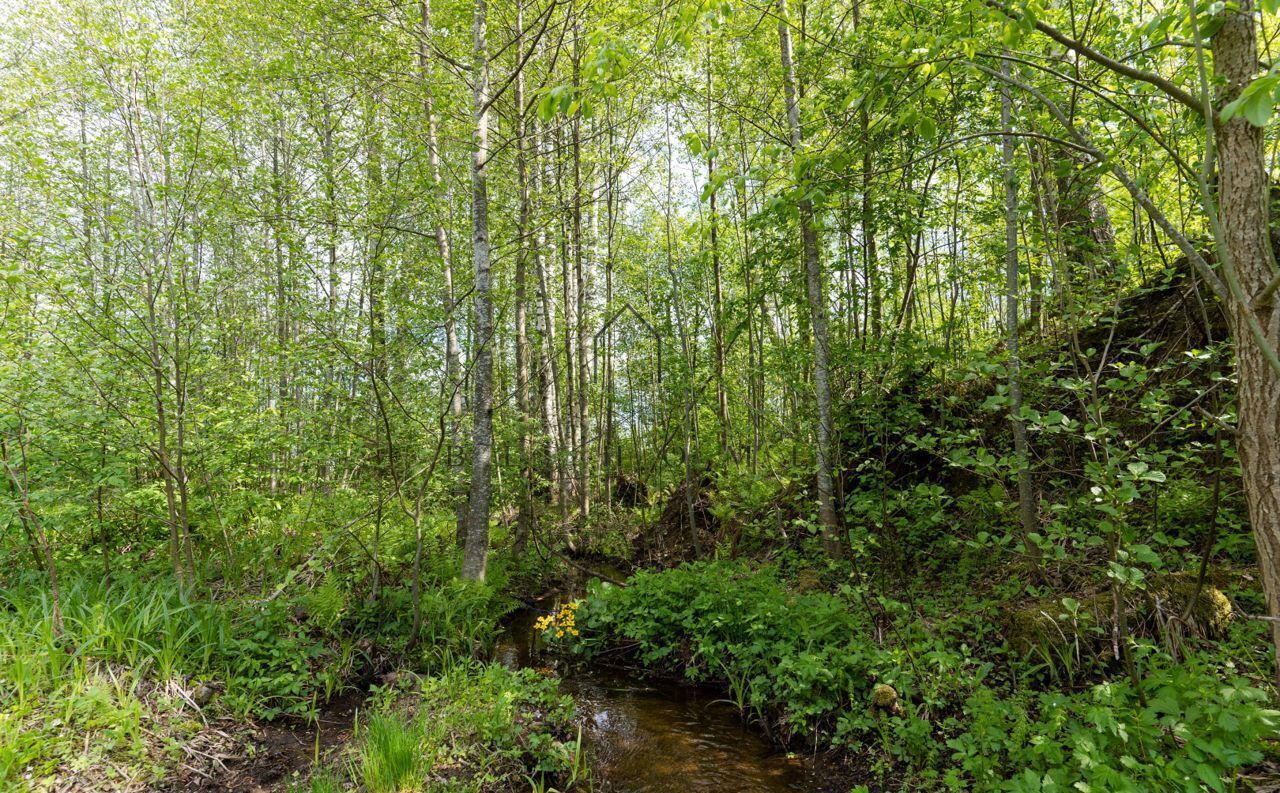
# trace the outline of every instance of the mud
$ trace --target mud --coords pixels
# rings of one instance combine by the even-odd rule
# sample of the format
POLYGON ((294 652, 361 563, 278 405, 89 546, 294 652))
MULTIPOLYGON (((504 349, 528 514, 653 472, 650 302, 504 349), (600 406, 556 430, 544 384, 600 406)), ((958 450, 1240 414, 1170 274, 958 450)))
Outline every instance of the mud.
POLYGON ((322 709, 316 723, 292 718, 256 724, 238 736, 239 750, 234 757, 210 763, 204 769, 186 768, 168 789, 174 793, 181 791, 243 793, 271 793, 285 789, 290 781, 304 778, 319 758, 321 762, 342 748, 352 736, 366 695, 362 692, 356 691, 340 695, 322 709))

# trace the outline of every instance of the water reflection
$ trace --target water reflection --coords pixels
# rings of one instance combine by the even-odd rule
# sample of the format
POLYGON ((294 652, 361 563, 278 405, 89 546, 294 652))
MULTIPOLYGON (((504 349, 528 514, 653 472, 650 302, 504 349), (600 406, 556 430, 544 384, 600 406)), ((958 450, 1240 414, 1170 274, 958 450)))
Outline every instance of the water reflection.
MULTIPOLYGON (((740 720, 736 711, 706 690, 667 681, 638 680, 624 672, 599 667, 567 671, 562 678, 562 689, 575 697, 586 716, 586 740, 596 789, 613 793, 774 793, 809 790, 806 765, 779 752, 740 720)), ((510 666, 532 666, 537 661, 532 628, 535 612, 517 614, 505 640, 496 648, 495 658, 510 666)))
POLYGON ((596 778, 603 789, 617 793, 638 793, 682 791, 740 791, 751 793, 807 790, 804 765, 781 754, 741 723, 735 711, 703 691, 675 684, 657 685, 627 680, 620 675, 596 671, 565 679, 564 686, 592 716, 588 724, 588 743, 596 778))

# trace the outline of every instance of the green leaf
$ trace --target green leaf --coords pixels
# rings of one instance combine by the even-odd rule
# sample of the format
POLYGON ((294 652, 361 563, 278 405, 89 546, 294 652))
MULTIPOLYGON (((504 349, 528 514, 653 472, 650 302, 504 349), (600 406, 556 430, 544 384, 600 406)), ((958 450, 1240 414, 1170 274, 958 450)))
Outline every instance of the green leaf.
POLYGON ((1256 91, 1244 104, 1242 110, 1245 119, 1254 126, 1265 127, 1269 121, 1273 109, 1274 99, 1271 93, 1266 91, 1256 91))
POLYGON ((539 101, 537 110, 539 118, 543 121, 548 121, 555 115, 556 109, 557 99, 552 93, 548 92, 539 101))
POLYGON ((1002 41, 1005 46, 1012 47, 1016 46, 1022 37, 1022 30, 1014 20, 1009 20, 1004 26, 1002 33, 1002 41))

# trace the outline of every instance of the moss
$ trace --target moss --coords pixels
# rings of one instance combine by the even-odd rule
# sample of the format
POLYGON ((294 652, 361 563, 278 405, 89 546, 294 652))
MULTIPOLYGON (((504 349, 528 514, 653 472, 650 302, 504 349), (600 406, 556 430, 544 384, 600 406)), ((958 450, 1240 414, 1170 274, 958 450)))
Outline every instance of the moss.
POLYGON ((823 585, 820 575, 815 571, 809 569, 805 569, 798 572, 795 577, 791 588, 796 592, 802 594, 823 590, 823 585))
MULTIPOLYGON (((1024 656, 1049 648, 1059 648, 1078 643, 1082 647, 1092 647, 1097 657, 1107 657, 1114 620, 1114 607, 1111 591, 1104 591, 1091 595, 1078 597, 1079 604, 1075 620, 1067 615, 1061 596, 1041 599, 1008 610, 1003 620, 1003 635, 1009 647, 1024 656)), ((1127 597, 1125 605, 1129 631, 1138 636, 1157 638, 1164 634, 1163 624, 1183 615, 1193 597, 1195 601, 1186 621, 1188 631, 1208 639, 1219 639, 1225 636, 1234 615, 1234 607, 1223 591, 1212 583, 1217 579, 1208 576, 1196 596, 1197 575, 1193 572, 1180 572, 1153 578, 1144 592, 1136 592, 1127 597)))
POLYGON ((892 686, 883 683, 874 685, 871 696, 871 703, 873 707, 884 709, 890 709, 898 703, 898 695, 896 691, 892 686))
POLYGON ((1171 577, 1165 582, 1161 596, 1170 602, 1170 606, 1180 613, 1188 610, 1191 627, 1207 638, 1214 639, 1224 637, 1234 616, 1234 609, 1231 602, 1222 590, 1206 581, 1197 593, 1196 577, 1177 575, 1171 577), (1193 598, 1195 602, 1187 609, 1193 598))
POLYGON ((1056 647, 1084 640, 1094 626, 1108 622, 1112 609, 1112 601, 1109 593, 1101 593, 1079 599, 1075 619, 1069 616, 1060 596, 1038 600, 1022 607, 1009 609, 1004 620, 1003 634, 1010 648, 1024 655, 1046 645, 1056 647))
POLYGON ((893 687, 887 684, 880 683, 875 685, 872 690, 869 710, 873 714, 885 713, 897 716, 903 715, 904 711, 897 692, 893 687))

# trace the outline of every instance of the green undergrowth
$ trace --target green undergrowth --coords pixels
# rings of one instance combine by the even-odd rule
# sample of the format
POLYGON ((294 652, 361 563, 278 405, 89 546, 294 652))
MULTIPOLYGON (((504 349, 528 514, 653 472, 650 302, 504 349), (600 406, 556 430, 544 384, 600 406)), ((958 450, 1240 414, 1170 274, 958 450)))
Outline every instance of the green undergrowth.
POLYGON ((290 625, 285 604, 255 607, 196 599, 185 594, 170 580, 117 572, 108 583, 98 571, 64 570, 61 583, 61 631, 56 630, 48 584, 40 575, 26 574, 8 582, 0 593, 0 779, 37 781, 56 772, 61 776, 95 768, 131 779, 159 778, 181 755, 178 745, 201 727, 194 700, 202 686, 212 684, 221 692, 216 709, 240 717, 301 710, 339 687, 346 671, 340 658, 328 657, 328 647, 290 625))
POLYGON ((1226 654, 1197 649, 1176 663, 1149 642, 1134 643, 1140 673, 1137 682, 1122 674, 1101 675, 1079 687, 1055 688, 1000 642, 998 627, 970 614, 949 625, 943 604, 920 606, 933 617, 915 618, 901 605, 846 584, 837 591, 797 591, 771 567, 723 560, 634 575, 626 587, 596 586, 574 615, 579 634, 549 638, 570 653, 589 658, 609 647, 627 646, 647 669, 722 684, 740 711, 782 740, 836 751, 855 761, 877 788, 975 790, 1060 791, 1234 790, 1242 770, 1260 761, 1280 722, 1264 692, 1238 674, 1226 654))
POLYGON ((452 664, 433 677, 406 676, 407 684, 378 690, 369 703, 370 715, 358 722, 354 741, 309 778, 293 785, 294 792, 324 793, 352 789, 369 793, 480 793, 486 791, 568 790, 584 778, 585 768, 574 721, 573 699, 559 694, 555 680, 528 670, 512 670, 500 665, 469 661, 452 664))
POLYGON ((248 739, 244 729, 251 720, 291 719, 303 723, 316 719, 331 698, 393 667, 429 674, 486 651, 513 601, 501 594, 507 562, 497 557, 489 584, 468 584, 456 581, 457 553, 436 550, 422 577, 420 641, 409 640, 414 615, 402 534, 389 530, 376 591, 369 571, 355 556, 325 544, 311 554, 287 545, 277 554, 287 562, 268 578, 228 580, 211 566, 197 586, 184 591, 164 566, 142 558, 118 557, 109 580, 92 558, 59 559, 61 630, 56 629, 50 583, 44 574, 22 571, 0 579, 0 789, 76 784, 92 789, 169 784, 181 767, 200 760, 183 747, 204 745, 206 754, 244 752, 248 739), (216 731, 209 722, 223 719, 216 731))

